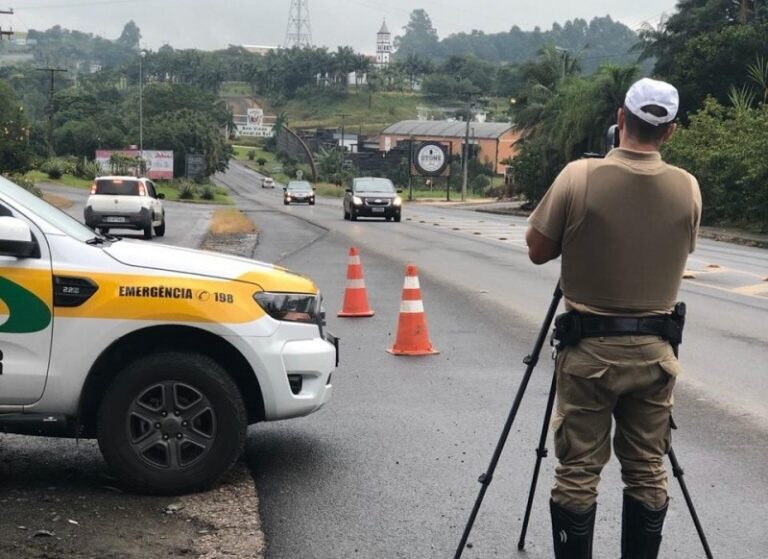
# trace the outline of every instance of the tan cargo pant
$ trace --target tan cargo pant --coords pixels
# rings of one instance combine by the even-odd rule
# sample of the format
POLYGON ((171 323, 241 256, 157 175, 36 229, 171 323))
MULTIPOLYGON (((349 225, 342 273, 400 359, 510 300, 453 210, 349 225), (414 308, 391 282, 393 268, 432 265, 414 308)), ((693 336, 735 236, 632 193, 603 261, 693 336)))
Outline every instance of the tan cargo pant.
POLYGON ((557 468, 552 496, 555 503, 575 511, 585 510, 595 503, 601 470, 610 458, 610 436, 613 416, 616 420, 614 450, 621 464, 621 472, 627 494, 653 508, 663 507, 667 499, 667 474, 662 461, 671 444, 670 425, 675 377, 682 371, 669 343, 654 336, 622 336, 584 339, 577 345, 564 348, 556 359, 557 407, 551 424, 555 434, 555 452, 560 464, 557 468))

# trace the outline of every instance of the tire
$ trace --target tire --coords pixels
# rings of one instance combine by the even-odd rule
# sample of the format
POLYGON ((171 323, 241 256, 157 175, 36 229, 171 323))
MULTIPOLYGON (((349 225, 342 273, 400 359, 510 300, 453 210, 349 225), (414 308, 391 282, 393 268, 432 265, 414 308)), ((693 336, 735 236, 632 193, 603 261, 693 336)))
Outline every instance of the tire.
POLYGON ((220 365, 205 355, 168 351, 147 356, 129 365, 118 374, 106 391, 98 412, 97 436, 100 449, 108 465, 129 489, 139 493, 168 495, 201 491, 214 485, 237 461, 243 450, 248 422, 243 400, 235 383, 220 365))
POLYGON ((154 228, 154 232, 157 237, 163 237, 165 233, 166 225, 165 219, 163 215, 163 217, 160 225, 154 228))
POLYGON ((285 201, 283 202, 285 206, 287 206, 291 204, 287 201, 285 201))
POLYGON ((315 201, 310 201, 309 204, 310 206, 314 206, 315 205, 315 201))
POLYGON ((106 227, 99 227, 98 230, 99 233, 103 235, 108 235, 110 230, 110 228, 106 227))
POLYGON ((357 215, 354 208, 350 208, 350 212, 349 213, 351 222, 352 221, 357 221, 358 216, 357 215))
POLYGON ((147 226, 143 228, 143 238, 146 240, 151 240, 153 237, 153 228, 150 221, 150 224, 147 226))
POLYGON ((400 222, 401 220, 401 215, 399 214, 394 216, 394 221, 396 222, 400 222))

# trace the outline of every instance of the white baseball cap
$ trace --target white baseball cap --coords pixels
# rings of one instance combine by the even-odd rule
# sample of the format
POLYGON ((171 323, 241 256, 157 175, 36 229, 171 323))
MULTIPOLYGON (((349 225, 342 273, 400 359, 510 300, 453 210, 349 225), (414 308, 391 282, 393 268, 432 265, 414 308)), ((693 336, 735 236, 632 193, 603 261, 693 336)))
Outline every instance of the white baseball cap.
POLYGON ((642 78, 630 87, 625 98, 625 107, 636 116, 646 122, 655 126, 673 121, 677 114, 679 106, 679 95, 677 89, 669 83, 648 78, 642 78), (666 110, 667 114, 663 116, 657 116, 643 109, 650 105, 656 105, 666 110))

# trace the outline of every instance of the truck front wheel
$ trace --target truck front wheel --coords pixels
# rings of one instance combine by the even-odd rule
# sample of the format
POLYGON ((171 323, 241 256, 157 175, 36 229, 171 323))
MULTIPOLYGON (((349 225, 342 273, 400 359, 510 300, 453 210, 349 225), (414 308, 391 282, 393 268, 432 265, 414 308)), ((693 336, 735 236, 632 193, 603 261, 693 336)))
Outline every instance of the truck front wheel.
POLYGON ((216 483, 238 459, 242 451, 246 435, 247 419, 244 403, 236 385, 220 365, 205 355, 169 351, 150 355, 131 364, 119 373, 107 390, 99 407, 97 433, 100 449, 110 467, 129 488, 137 492, 152 494, 177 494, 204 490, 216 483))

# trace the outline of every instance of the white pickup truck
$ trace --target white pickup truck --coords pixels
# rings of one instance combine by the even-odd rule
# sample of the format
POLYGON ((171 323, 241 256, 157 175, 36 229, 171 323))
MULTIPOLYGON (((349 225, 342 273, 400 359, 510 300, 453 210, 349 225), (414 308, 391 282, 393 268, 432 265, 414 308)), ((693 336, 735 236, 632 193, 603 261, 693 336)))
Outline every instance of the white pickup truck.
POLYGON ((96 438, 107 462, 129 488, 141 492, 169 494, 199 490, 213 485, 240 456, 249 423, 308 415, 324 405, 332 394, 331 373, 337 364, 338 340, 325 331, 320 292, 311 280, 273 265, 219 254, 99 236, 74 219, 5 179, 0 178, 0 431, 18 434, 96 438))

